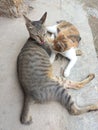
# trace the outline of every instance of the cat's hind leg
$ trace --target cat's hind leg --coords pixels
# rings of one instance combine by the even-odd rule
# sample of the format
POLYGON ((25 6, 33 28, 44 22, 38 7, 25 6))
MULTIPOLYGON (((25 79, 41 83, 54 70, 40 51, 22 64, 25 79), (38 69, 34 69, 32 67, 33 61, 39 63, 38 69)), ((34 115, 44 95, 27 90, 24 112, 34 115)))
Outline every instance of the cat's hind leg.
POLYGON ((32 123, 32 116, 30 114, 30 106, 31 102, 35 102, 31 100, 33 99, 29 96, 25 96, 24 99, 24 103, 22 111, 21 118, 20 120, 22 124, 24 124, 28 125, 32 123))
POLYGON ((87 112, 94 111, 98 110, 98 103, 97 103, 90 105, 82 107, 80 107, 77 105, 76 104, 73 100, 71 95, 69 94, 67 90, 62 87, 59 83, 55 82, 51 81, 53 82, 49 82, 48 85, 47 83, 48 87, 44 87, 39 89, 40 90, 35 90, 34 94, 33 92, 32 94, 36 101, 37 100, 41 102, 41 103, 53 101, 57 101, 58 102, 67 109, 70 114, 75 115, 79 115, 87 112))
MULTIPOLYGON (((68 80, 66 82, 66 88, 69 89, 77 89, 75 90, 82 88, 92 80, 94 79, 95 75, 94 74, 90 74, 87 76, 88 77, 83 80, 79 82, 68 80)), ((64 84, 64 86, 65 86, 65 85, 64 84)))
POLYGON ((81 107, 76 104, 73 100, 71 95, 69 95, 68 91, 62 87, 57 86, 55 89, 54 88, 52 92, 51 90, 52 93, 52 95, 54 90, 54 95, 57 97, 53 98, 57 100, 55 101, 57 101, 63 105, 68 111, 70 114, 74 115, 78 115, 88 112, 93 111, 97 111, 98 109, 98 102, 94 104, 81 107))
POLYGON ((74 102, 72 106, 71 104, 71 107, 69 111, 70 114, 75 115, 79 115, 89 112, 94 111, 98 111, 98 103, 93 104, 91 105, 80 107, 78 107, 74 102))
POLYGON ((87 76, 88 77, 83 80, 79 82, 75 81, 72 81, 67 79, 63 77, 55 76, 53 78, 54 80, 60 83, 60 86, 61 84, 64 88, 71 89, 77 89, 75 90, 82 88, 88 83, 92 80, 94 79, 95 75, 94 74, 90 74, 87 76))

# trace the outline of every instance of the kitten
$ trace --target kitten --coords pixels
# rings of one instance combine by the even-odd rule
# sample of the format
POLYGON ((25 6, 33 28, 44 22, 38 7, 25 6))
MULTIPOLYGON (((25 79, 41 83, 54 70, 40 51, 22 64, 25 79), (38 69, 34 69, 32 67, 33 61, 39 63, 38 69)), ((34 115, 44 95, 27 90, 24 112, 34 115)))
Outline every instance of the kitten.
MULTIPOLYGON (((70 23, 65 21, 61 21, 59 22, 55 25, 47 27, 47 31, 53 34, 51 37, 52 40, 51 41, 53 44, 52 48, 53 50, 50 60, 51 60, 51 63, 53 63, 55 59, 56 54, 59 53, 65 57, 67 57, 70 61, 67 67, 64 72, 64 76, 67 77, 68 77, 72 68, 75 64, 77 60, 77 56, 75 49, 76 48, 78 47, 78 44, 80 40, 81 40, 80 35, 76 27, 70 23)), ((79 51, 77 51, 77 53, 80 53, 79 56, 80 54, 81 56, 81 52, 79 51)))
POLYGON ((25 16, 24 16, 26 23, 27 28, 29 32, 30 36, 29 38, 21 50, 20 54, 18 56, 17 63, 17 67, 18 77, 19 81, 24 93, 24 103, 21 116, 21 123, 25 124, 29 124, 32 123, 32 117, 29 112, 30 111, 31 101, 32 103, 39 102, 37 103, 42 103, 50 101, 56 101, 63 105, 69 112, 70 114, 77 115, 87 112, 96 110, 98 109, 98 105, 93 105, 81 108, 76 105, 73 101, 71 96, 68 93, 66 89, 66 87, 76 89, 83 87, 83 86, 94 78, 94 76, 93 74, 89 75, 86 79, 80 82, 75 82, 69 81, 63 78, 63 79, 59 77, 55 77, 52 72, 52 66, 50 63, 49 56, 51 52, 51 49, 49 52, 49 47, 45 41, 45 28, 44 24, 47 14, 46 12, 39 21, 33 21, 33 22, 30 20, 25 16))

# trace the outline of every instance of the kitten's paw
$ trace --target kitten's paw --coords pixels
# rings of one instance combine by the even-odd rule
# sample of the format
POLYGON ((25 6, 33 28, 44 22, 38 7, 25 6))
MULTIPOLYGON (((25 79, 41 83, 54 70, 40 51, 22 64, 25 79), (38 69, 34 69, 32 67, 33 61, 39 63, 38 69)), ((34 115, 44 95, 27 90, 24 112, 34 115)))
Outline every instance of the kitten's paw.
POLYGON ((32 119, 31 115, 28 119, 22 116, 20 120, 22 124, 29 125, 32 123, 32 119))
POLYGON ((65 70, 64 73, 64 77, 68 77, 70 75, 70 71, 69 70, 65 70))
POLYGON ((81 50, 76 50, 76 56, 80 56, 84 54, 83 53, 81 50))

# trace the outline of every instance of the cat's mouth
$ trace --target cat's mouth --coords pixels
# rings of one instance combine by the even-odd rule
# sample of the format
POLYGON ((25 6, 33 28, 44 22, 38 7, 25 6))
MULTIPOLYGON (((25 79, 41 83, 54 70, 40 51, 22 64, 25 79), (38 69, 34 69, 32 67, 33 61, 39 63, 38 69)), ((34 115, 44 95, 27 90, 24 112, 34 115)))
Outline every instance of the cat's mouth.
POLYGON ((40 36, 36 36, 39 38, 39 44, 43 45, 45 42, 40 36))

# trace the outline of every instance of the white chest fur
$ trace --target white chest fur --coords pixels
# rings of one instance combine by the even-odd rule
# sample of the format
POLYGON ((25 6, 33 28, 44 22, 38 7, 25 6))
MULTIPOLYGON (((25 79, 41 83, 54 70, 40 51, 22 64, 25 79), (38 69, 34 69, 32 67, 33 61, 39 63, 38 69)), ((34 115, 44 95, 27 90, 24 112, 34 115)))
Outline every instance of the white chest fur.
POLYGON ((76 51, 75 53, 75 48, 72 48, 66 51, 61 53, 59 52, 54 52, 53 50, 51 57, 50 58, 50 62, 53 63, 55 59, 56 54, 59 53, 65 57, 67 57, 70 61, 64 72, 64 76, 67 77, 69 76, 71 70, 75 64, 77 60, 76 51))
POLYGON ((75 53, 75 48, 72 48, 62 53, 59 54, 61 54, 69 59, 70 61, 64 72, 64 76, 66 77, 69 76, 70 72, 72 68, 75 64, 77 60, 76 51, 75 53))

